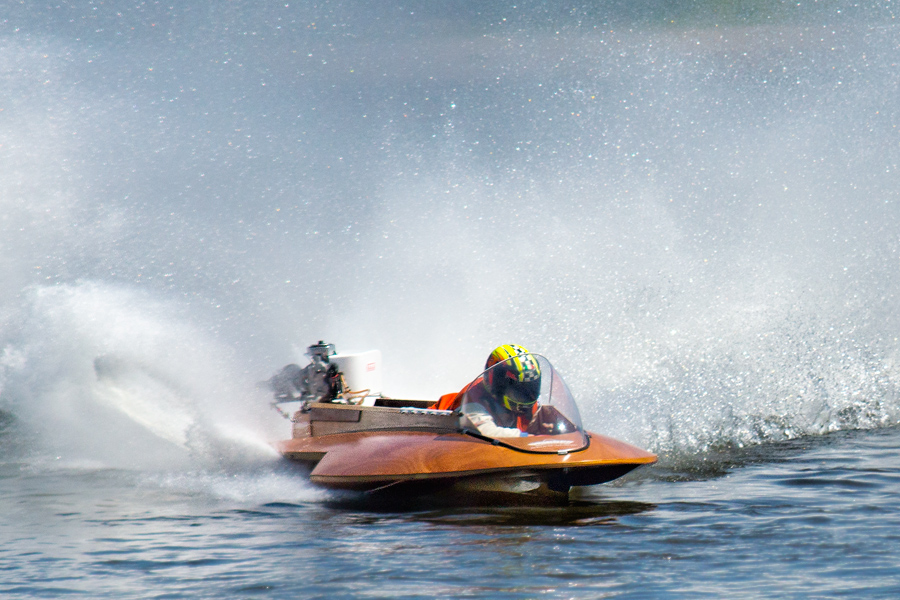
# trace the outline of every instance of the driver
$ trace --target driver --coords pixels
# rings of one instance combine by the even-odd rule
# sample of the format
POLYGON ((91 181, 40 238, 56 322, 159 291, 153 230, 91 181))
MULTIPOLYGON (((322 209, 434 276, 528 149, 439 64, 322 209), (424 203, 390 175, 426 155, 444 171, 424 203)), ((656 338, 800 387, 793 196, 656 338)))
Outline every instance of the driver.
POLYGON ((523 347, 511 343, 495 348, 486 361, 485 373, 457 394, 445 394, 432 408, 444 410, 454 410, 460 408, 464 395, 466 399, 466 417, 482 435, 493 438, 523 437, 529 435, 526 431, 537 409, 537 399, 540 393, 541 375, 537 360, 523 347))

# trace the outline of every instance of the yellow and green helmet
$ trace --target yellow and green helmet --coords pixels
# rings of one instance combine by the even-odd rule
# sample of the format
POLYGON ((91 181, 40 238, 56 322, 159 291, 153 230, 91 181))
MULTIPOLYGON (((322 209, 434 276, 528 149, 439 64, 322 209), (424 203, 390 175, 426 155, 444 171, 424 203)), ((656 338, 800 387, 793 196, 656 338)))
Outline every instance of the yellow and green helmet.
POLYGON ((493 396, 509 410, 522 413, 530 410, 534 405, 540 393, 541 373, 536 357, 523 347, 515 344, 507 344, 495 348, 488 358, 485 365, 486 371, 484 381, 493 396))

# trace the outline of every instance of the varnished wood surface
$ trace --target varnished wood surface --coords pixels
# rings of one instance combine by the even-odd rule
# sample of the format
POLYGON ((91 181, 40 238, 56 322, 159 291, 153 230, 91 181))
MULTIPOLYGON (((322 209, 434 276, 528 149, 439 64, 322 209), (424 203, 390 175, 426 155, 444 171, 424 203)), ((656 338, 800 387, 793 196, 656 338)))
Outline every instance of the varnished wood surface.
POLYGON ((295 414, 294 437, 327 436, 344 433, 380 430, 429 430, 437 432, 449 432, 457 430, 459 425, 459 417, 455 415, 426 412, 416 412, 416 407, 394 407, 345 405, 325 403, 315 403, 310 405, 309 410, 295 414))
MULTIPOLYGON (((615 439, 592 433, 590 445, 587 449, 562 455, 525 453, 498 446, 458 433, 408 432, 386 432, 369 431, 286 440, 277 444, 278 450, 288 458, 311 461, 323 456, 311 473, 311 479, 318 483, 338 486, 355 482, 388 482, 402 480, 455 477, 526 470, 533 471, 567 469, 594 469, 605 466, 635 466, 656 462, 655 455, 615 439)), ((543 436, 535 436, 534 441, 540 441, 543 436)))

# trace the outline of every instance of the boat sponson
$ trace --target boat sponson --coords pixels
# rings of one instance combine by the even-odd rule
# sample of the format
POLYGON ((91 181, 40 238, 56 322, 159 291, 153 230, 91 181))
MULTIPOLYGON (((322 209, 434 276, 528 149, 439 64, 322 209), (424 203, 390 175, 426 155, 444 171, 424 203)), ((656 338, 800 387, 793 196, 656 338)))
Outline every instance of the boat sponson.
POLYGON ((558 472, 574 485, 589 485, 611 480, 638 466, 655 462, 656 455, 610 437, 589 433, 590 443, 587 448, 566 454, 521 452, 459 433, 409 432, 387 432, 369 431, 285 440, 275 445, 286 458, 317 463, 309 476, 314 483, 334 488, 365 489, 402 481, 456 478, 487 474, 526 472, 552 476, 552 472, 558 472))

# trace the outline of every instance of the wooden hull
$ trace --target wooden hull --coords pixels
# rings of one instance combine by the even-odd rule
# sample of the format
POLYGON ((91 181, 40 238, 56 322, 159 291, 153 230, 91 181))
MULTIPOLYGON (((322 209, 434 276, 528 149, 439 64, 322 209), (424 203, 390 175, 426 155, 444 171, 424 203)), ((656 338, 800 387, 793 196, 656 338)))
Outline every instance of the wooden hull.
MULTIPOLYGON (((275 444, 284 457, 308 465, 311 482, 333 489, 408 495, 440 492, 442 498, 454 492, 467 499, 476 493, 534 496, 566 497, 570 488, 609 482, 640 466, 656 462, 656 455, 609 437, 584 431, 575 401, 564 382, 546 358, 519 350, 517 356, 491 366, 458 394, 442 397, 450 402, 388 398, 378 395, 351 398, 312 394, 308 379, 291 379, 289 387, 303 392, 299 398, 291 392, 277 394, 276 405, 297 400, 301 405, 292 418, 292 439, 275 444), (508 410, 510 398, 517 408, 515 415, 499 408, 499 391, 508 410), (439 405, 451 410, 431 409, 439 405)), ((310 355, 320 362, 303 377, 324 376, 327 351, 334 348, 322 343, 310 347, 310 355)))
POLYGON ((426 493, 446 489, 533 494, 566 494, 571 486, 595 485, 615 479, 639 466, 656 462, 655 455, 620 441, 590 432, 587 448, 566 453, 545 453, 525 452, 470 436, 441 426, 433 420, 416 431, 416 421, 406 423, 411 429, 396 429, 404 423, 396 416, 374 413, 384 423, 372 430, 360 413, 371 412, 347 407, 319 407, 312 420, 300 418, 295 421, 294 438, 276 443, 276 447, 286 458, 305 463, 311 467, 310 479, 316 484, 335 489, 366 491, 394 489, 415 493, 426 493), (312 435, 318 419, 323 426, 319 435, 312 435))

